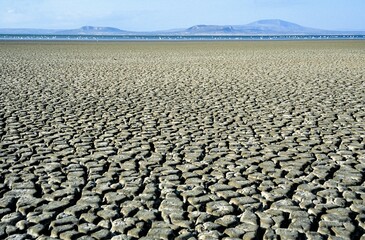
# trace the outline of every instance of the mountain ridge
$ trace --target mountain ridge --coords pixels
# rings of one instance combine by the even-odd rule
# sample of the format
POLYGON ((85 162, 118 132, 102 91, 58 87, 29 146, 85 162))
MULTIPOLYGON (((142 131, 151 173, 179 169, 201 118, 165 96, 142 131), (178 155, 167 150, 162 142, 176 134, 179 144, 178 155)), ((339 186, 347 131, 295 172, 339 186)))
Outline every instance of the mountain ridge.
POLYGON ((67 35, 152 35, 198 35, 247 35, 315 35, 328 34, 326 35, 335 34, 365 34, 365 31, 336 31, 319 29, 302 26, 298 24, 278 19, 264 19, 242 25, 207 25, 203 24, 195 25, 185 29, 154 31, 148 31, 142 32, 123 30, 118 28, 112 27, 84 26, 77 29, 66 29, 62 30, 50 29, 32 29, 20 28, 16 29, 4 28, 0 29, 0 34, 44 34, 67 35))
POLYGON ((82 27, 78 29, 74 29, 68 30, 57 31, 57 34, 61 34, 70 35, 74 34, 77 35, 89 34, 96 35, 105 35, 112 34, 110 35, 117 34, 124 34, 129 32, 118 28, 111 27, 107 27, 89 26, 82 26, 82 27))

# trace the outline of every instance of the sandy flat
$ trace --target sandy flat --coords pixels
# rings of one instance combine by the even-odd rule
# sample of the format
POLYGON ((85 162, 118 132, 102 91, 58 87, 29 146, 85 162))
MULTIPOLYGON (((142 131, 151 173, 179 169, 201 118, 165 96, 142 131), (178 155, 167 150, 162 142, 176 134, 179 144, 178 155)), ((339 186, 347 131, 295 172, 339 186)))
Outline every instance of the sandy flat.
POLYGON ((358 239, 365 236, 365 152, 364 148, 365 124, 365 41, 280 41, 276 42, 144 42, 100 43, 0 42, 0 239, 49 239, 151 239, 326 239, 331 236, 340 239, 358 239))

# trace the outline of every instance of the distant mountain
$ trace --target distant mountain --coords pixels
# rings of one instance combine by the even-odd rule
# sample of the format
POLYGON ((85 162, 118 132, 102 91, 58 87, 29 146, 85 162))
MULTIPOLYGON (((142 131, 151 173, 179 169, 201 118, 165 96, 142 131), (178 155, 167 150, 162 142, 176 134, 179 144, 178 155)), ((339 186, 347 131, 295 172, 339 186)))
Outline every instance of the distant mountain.
POLYGON ((57 31, 56 34, 65 35, 122 35, 128 33, 127 31, 121 30, 117 28, 107 27, 101 27, 87 26, 83 26, 82 28, 76 29, 67 30, 57 31))
POLYGON ((0 28, 0 34, 33 34, 37 35, 48 34, 54 34, 59 30, 49 29, 40 29, 22 28, 0 28))
POLYGON ((117 28, 107 27, 84 26, 78 29, 63 30, 41 29, 0 29, 0 34, 46 34, 69 35, 146 35, 198 35, 196 36, 203 35, 323 35, 329 35, 333 34, 335 35, 360 34, 365 34, 365 31, 333 31, 311 28, 278 19, 269 19, 265 20, 261 20, 244 25, 196 25, 186 29, 180 29, 160 31, 142 32, 135 32, 122 30, 117 28))
POLYGON ((212 35, 219 34, 231 34, 236 33, 236 29, 232 26, 228 26, 212 25, 195 25, 197 26, 193 26, 185 30, 185 33, 196 34, 214 34, 212 35))
POLYGON ((249 32, 260 34, 315 34, 324 32, 327 30, 316 29, 312 28, 304 27, 300 25, 293 23, 277 19, 271 19, 267 20, 262 20, 250 23, 246 25, 240 26, 237 27, 238 30, 249 32))
POLYGON ((216 25, 197 25, 186 29, 185 33, 187 34, 202 35, 206 34, 221 35, 261 35, 284 34, 319 34, 327 31, 318 29, 304 27, 297 24, 281 20, 276 19, 268 20, 262 20, 254 22, 244 25, 228 25, 224 26, 216 25))
POLYGON ((125 34, 132 33, 127 31, 121 30, 117 28, 107 27, 106 27, 84 26, 82 28, 76 29, 61 30, 49 29, 0 29, 0 33, 3 34, 46 34, 67 35, 121 35, 125 34))

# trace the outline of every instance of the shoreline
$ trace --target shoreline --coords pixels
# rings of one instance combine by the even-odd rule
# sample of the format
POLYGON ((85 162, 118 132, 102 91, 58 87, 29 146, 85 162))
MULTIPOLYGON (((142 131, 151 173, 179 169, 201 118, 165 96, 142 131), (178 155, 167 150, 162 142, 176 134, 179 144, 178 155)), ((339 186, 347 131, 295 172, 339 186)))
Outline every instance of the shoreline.
POLYGON ((107 35, 44 35, 10 34, 0 34, 0 41, 76 41, 87 41, 98 42, 104 41, 108 42, 139 41, 180 41, 292 41, 333 40, 365 40, 365 35, 293 35, 231 35, 233 36, 227 35, 183 35, 179 36, 159 35, 123 35, 119 36, 107 35))

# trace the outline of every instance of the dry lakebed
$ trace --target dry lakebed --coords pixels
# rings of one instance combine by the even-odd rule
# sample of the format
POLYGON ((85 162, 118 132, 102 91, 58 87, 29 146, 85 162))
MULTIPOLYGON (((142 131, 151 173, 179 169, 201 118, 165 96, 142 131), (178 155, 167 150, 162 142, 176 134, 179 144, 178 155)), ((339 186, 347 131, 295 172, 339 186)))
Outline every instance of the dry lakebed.
POLYGON ((254 42, 87 42, 0 42, 0 239, 192 239, 365 239, 365 41, 258 41, 254 42))

